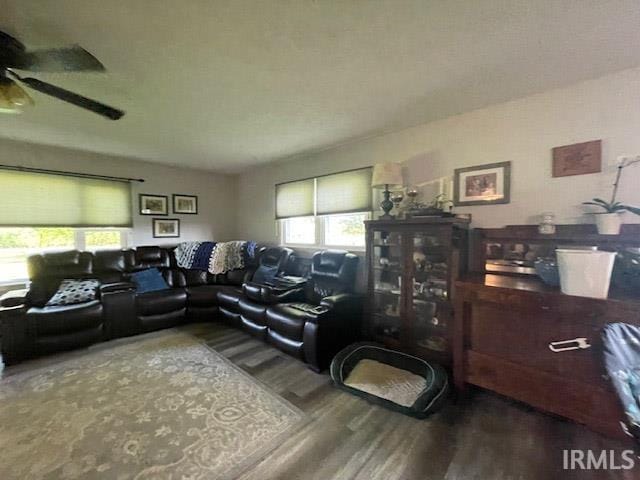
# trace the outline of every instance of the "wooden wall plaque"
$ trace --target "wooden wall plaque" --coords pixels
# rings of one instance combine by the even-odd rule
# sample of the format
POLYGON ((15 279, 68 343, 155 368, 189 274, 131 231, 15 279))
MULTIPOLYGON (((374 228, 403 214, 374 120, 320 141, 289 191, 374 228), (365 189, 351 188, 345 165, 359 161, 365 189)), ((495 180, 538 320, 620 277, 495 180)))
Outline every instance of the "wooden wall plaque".
POLYGON ((558 177, 596 173, 601 172, 602 167, 601 162, 601 140, 580 143, 552 148, 553 162, 553 177, 558 177))

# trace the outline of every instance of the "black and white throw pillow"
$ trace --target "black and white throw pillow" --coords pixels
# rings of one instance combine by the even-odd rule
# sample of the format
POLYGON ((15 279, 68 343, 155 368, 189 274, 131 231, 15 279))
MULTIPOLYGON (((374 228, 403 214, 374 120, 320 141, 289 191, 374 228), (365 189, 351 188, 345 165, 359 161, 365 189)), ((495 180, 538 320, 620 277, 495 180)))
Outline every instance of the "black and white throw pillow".
POLYGON ((85 279, 81 280, 75 279, 64 279, 61 283, 56 292, 46 304, 46 306, 63 306, 87 302, 96 299, 96 291, 100 284, 99 280, 93 279, 85 279))

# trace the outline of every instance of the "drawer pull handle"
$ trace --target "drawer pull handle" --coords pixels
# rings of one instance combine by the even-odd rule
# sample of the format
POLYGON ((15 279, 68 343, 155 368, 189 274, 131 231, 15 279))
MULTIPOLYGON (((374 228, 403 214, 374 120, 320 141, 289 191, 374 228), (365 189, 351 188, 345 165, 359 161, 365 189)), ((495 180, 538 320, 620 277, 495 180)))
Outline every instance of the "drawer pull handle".
POLYGON ((550 350, 557 353, 560 352, 577 350, 582 349, 586 349, 591 347, 586 338, 582 337, 569 340, 550 342, 548 346, 550 350))

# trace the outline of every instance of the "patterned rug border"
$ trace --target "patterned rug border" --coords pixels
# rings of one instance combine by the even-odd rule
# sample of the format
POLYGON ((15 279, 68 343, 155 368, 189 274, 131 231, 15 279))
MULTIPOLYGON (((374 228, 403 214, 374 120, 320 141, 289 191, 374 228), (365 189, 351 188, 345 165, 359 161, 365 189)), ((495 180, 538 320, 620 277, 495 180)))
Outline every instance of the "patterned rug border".
POLYGON ((229 470, 217 478, 217 480, 233 480, 244 474, 251 467, 263 460, 280 445, 282 440, 289 437, 292 430, 302 428, 311 422, 312 418, 301 409, 279 394, 270 387, 238 366, 229 359, 206 343, 204 339, 175 327, 163 330, 130 337, 116 339, 94 345, 79 351, 65 352, 41 358, 32 359, 20 364, 5 368, 0 379, 0 385, 17 381, 25 377, 29 377, 38 375, 45 371, 51 372, 64 368, 66 364, 73 362, 88 354, 93 354, 114 348, 120 347, 124 348, 129 347, 133 348, 142 343, 157 341, 169 336, 177 336, 192 340, 203 346, 238 373, 257 385, 275 398, 300 419, 271 439, 269 443, 255 451, 229 470), (44 364, 53 360, 54 364, 44 364))

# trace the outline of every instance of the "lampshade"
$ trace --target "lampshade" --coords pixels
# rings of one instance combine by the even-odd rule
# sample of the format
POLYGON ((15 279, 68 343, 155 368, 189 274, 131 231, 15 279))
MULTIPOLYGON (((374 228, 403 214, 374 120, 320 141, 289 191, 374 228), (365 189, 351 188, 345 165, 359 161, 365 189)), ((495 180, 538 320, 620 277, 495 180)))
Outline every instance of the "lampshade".
POLYGON ((399 187, 403 185, 402 168, 400 164, 396 163, 381 163, 374 166, 372 177, 372 187, 384 187, 387 185, 390 187, 399 187))
POLYGON ((13 80, 5 78, 0 78, 0 113, 20 113, 23 107, 33 106, 34 102, 24 89, 23 89, 16 83, 13 80))

